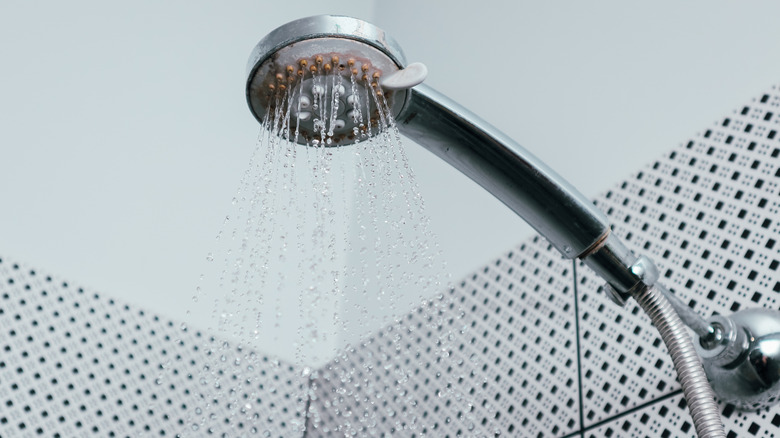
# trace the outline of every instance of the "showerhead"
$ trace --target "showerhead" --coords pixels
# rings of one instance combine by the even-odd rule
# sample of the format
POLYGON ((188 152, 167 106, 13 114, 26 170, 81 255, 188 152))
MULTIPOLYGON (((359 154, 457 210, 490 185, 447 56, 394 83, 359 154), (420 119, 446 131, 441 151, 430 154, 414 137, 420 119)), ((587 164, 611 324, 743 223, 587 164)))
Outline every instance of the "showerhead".
POLYGON ((407 65, 402 51, 395 41, 374 25, 351 17, 323 15, 296 20, 277 28, 260 41, 253 50, 248 63, 246 91, 247 102, 254 116, 262 123, 266 116, 277 119, 276 124, 290 130, 287 137, 301 144, 334 146, 354 143, 376 127, 381 127, 384 106, 393 117, 401 112, 409 98, 409 88, 424 80, 426 69, 418 65, 412 68, 413 74, 399 74, 407 65))

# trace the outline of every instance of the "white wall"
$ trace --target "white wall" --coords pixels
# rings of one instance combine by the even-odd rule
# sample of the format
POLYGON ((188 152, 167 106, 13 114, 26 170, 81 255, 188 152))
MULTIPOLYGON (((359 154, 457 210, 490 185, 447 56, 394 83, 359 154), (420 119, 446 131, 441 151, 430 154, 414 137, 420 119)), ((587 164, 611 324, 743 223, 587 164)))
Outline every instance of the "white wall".
MULTIPOLYGON (((0 3, 0 56, 3 68, 0 101, 0 255, 63 274, 68 279, 175 318, 184 318, 189 308, 194 325, 213 326, 212 308, 197 309, 190 299, 255 143, 258 127, 246 109, 243 94, 245 60, 251 48, 268 30, 298 17, 329 12, 371 19, 399 40, 411 61, 423 61, 430 67, 429 83, 511 135, 592 197, 780 78, 778 8, 776 2, 667 2, 625 5, 621 2, 511 2, 455 6, 454 2, 305 2, 136 2, 121 4, 98 2, 0 3)), ((435 230, 456 279, 531 234, 525 224, 479 188, 420 148, 407 147, 435 230)), ((289 341, 267 338, 260 347, 266 351, 294 357, 289 341)), ((412 304, 418 298, 415 291, 399 300, 412 304)))

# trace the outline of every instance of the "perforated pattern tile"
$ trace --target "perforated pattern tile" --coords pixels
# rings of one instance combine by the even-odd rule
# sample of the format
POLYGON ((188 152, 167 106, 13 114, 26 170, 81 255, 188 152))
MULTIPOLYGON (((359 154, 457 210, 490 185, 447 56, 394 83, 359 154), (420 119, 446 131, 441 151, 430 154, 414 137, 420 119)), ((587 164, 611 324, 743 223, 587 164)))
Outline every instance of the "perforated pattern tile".
MULTIPOLYGON (((564 260, 542 239, 534 238, 378 333, 356 348, 348 348, 323 369, 303 371, 196 333, 181 330, 176 325, 6 262, 0 262, 0 436, 160 435, 277 436, 694 436, 666 350, 647 318, 633 303, 621 310, 605 298, 598 278, 583 265, 564 260)), ((703 314, 724 313, 758 305, 778 309, 780 255, 778 251, 780 195, 780 93, 774 88, 600 197, 596 203, 609 214, 615 229, 635 251, 650 255, 659 265, 663 279, 676 295, 703 314)), ((720 404, 729 436, 780 437, 780 417, 776 408, 760 412, 738 412, 732 406, 720 404)))
POLYGON ((312 423, 322 435, 431 436, 510 436, 563 435, 579 428, 575 320, 571 271, 556 253, 549 252, 547 242, 535 239, 475 274, 443 297, 407 316, 403 321, 380 332, 359 348, 351 350, 325 368, 317 382, 317 414, 321 421, 312 423))
MULTIPOLYGON (((706 317, 714 313, 728 314, 743 308, 763 306, 776 309, 780 280, 777 270, 780 259, 776 242, 780 236, 778 225, 778 184, 780 180, 780 145, 777 136, 779 95, 775 88, 718 122, 711 128, 636 174, 597 201, 597 205, 609 214, 615 230, 635 252, 647 254, 658 264, 662 280, 685 302, 706 317)), ((585 425, 589 426, 638 405, 642 405, 679 389, 666 349, 646 316, 630 317, 641 312, 632 301, 626 309, 615 309, 600 290, 601 282, 587 268, 581 267, 582 278, 578 287, 582 303, 583 382, 585 425)))
MULTIPOLYGON (((681 394, 677 391, 655 402, 603 423, 591 429, 584 435, 588 438, 616 437, 637 438, 652 438, 656 437, 673 438, 696 437, 692 421, 686 412, 687 408, 685 401, 681 394)), ((780 415, 776 411, 759 413, 741 412, 734 409, 732 405, 721 405, 721 413, 728 438, 749 437, 777 437, 780 433, 780 415)))
POLYGON ((302 394, 302 380, 291 366, 246 352, 146 313, 9 262, 0 260, 0 404, 0 437, 30 436, 69 437, 93 435, 119 437, 188 435, 193 436, 238 436, 267 432, 269 436, 293 436, 297 419, 303 418, 304 402, 295 396, 302 394))
POLYGON ((588 431, 586 435, 587 438, 622 437, 642 438, 647 437, 664 437, 668 438, 675 437, 695 436, 693 425, 685 410, 686 406, 685 401, 680 393, 667 397, 645 407, 630 412, 623 416, 608 421, 588 431))

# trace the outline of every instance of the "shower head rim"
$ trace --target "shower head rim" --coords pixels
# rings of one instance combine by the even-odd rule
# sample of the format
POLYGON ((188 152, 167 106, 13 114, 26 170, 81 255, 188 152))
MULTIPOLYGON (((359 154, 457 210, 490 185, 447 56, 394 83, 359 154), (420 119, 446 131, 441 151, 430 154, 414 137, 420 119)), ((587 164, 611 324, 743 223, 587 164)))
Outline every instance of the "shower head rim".
MULTIPOLYGON (((357 53, 374 53, 366 56, 373 65, 379 59, 380 71, 384 74, 391 74, 406 67, 406 58, 398 43, 383 30, 368 22, 352 17, 336 15, 317 15, 291 21, 278 27, 269 33, 256 44, 249 57, 246 76, 245 97, 250 110, 255 119, 262 124, 267 108, 256 86, 268 76, 269 69, 278 68, 279 59, 285 59, 290 55, 290 51, 323 40, 340 40, 343 47, 350 47, 344 54, 348 54, 353 46, 357 53)), ((407 105, 410 97, 409 90, 395 90, 395 99, 388 99, 391 104, 393 116, 400 114, 407 105)), ((340 141, 336 145, 353 143, 340 141)))
POLYGON ((399 44, 382 29, 366 21, 348 16, 334 15, 316 15, 291 21, 271 31, 257 43, 251 52, 247 66, 248 85, 256 69, 275 53, 285 47, 305 40, 321 38, 335 38, 350 39, 367 44, 381 51, 387 56, 400 68, 404 68, 407 62, 404 54, 399 44))

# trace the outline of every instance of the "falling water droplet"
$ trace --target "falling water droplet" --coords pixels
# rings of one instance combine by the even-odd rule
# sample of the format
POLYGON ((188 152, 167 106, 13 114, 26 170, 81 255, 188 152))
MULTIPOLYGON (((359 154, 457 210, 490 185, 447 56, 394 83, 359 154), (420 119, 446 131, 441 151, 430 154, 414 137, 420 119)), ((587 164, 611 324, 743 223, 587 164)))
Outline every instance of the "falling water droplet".
MULTIPOLYGON (((296 145, 282 137, 294 135, 295 111, 280 110, 264 122, 275 134, 267 134, 259 144, 216 238, 218 247, 206 257, 209 262, 219 259, 219 298, 211 313, 222 329, 237 334, 233 339, 288 348, 302 379, 318 373, 307 365, 314 353, 327 360, 320 351, 344 333, 357 337, 392 323, 396 329, 388 339, 398 348, 402 345, 404 325, 396 316, 406 312, 407 306, 398 290, 414 291, 427 298, 445 282, 432 271, 439 270, 434 236, 428 227, 421 198, 400 142, 393 134, 393 120, 373 91, 354 80, 339 86, 335 75, 314 74, 306 76, 323 90, 312 97, 310 125, 316 119, 316 132, 303 139, 315 148, 296 145), (323 148, 350 133, 360 142, 349 148, 323 148), (298 294, 298 308, 290 309, 285 299, 298 294), (343 268, 344 254, 355 254, 353 265, 343 268), (343 224, 355 225, 353 235, 347 235, 343 224), (382 298, 379 307, 368 300, 375 297, 382 298), (346 175, 354 164, 356 179, 346 175), (295 336, 295 342, 281 341, 295 336)), ((269 395, 289 391, 260 373, 286 366, 278 362, 240 361, 228 345, 218 348, 210 345, 202 376, 193 378, 231 410, 230 418, 244 415, 252 406, 237 397, 248 387, 264 383, 269 395), (233 365, 238 372, 239 380, 231 380, 219 370, 233 365)), ((429 301, 430 325, 412 330, 436 332, 433 349, 439 360, 454 363, 451 353, 463 321, 442 330, 442 319, 429 301)), ((397 397, 408 398, 413 375, 408 369, 391 367, 387 370, 395 381, 397 397)), ((362 369, 348 365, 347 372, 380 373, 384 367, 366 363, 362 369)), ((453 386, 442 384, 436 395, 442 398, 455 397, 453 386)), ((348 373, 337 391, 339 397, 350 397, 348 373)), ((218 424, 219 418, 213 415, 204 416, 203 430, 218 424)), ((389 411, 399 422, 407 420, 407 414, 396 409, 389 411)), ((302 101, 300 91, 284 98, 292 102, 302 101)), ((364 431, 350 426, 344 433, 361 435, 364 431)), ((348 414, 360 418, 360 407, 348 414)), ((407 424, 410 431, 421 426, 413 422, 407 424)), ((344 360, 356 354, 345 349, 344 360)), ((398 358, 388 357, 386 362, 391 363, 398 358)), ((410 399, 408 406, 419 407, 410 399)))

